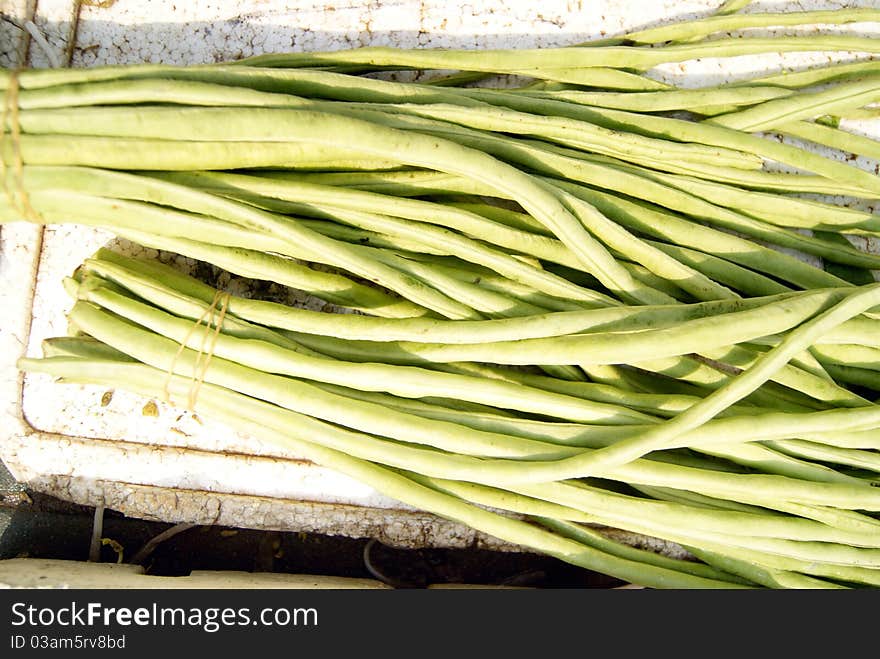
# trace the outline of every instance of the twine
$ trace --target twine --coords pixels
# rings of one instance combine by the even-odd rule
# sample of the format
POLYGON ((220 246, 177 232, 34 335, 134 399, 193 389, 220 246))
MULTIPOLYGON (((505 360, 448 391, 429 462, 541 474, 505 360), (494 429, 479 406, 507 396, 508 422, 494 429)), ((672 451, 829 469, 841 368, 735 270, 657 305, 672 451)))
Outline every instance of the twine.
POLYGON ((4 100, 2 114, 0 117, 0 174, 2 177, 3 188, 13 207, 16 205, 13 193, 9 186, 8 179, 6 159, 5 155, 7 138, 7 120, 9 113, 10 101, 14 93, 12 89, 18 86, 17 76, 17 72, 14 68, 10 73, 9 85, 4 94, 4 100))
MULTIPOLYGON (((189 409, 194 410, 198 393, 203 383, 210 362, 213 356, 217 341, 224 322, 231 296, 228 292, 224 293, 217 291, 212 302, 211 308, 211 317, 210 322, 214 324, 214 330, 210 338, 210 344, 207 352, 204 352, 204 335, 202 349, 200 349, 196 364, 197 367, 204 354, 204 360, 201 370, 193 381, 191 385, 188 399, 189 409), (213 314, 219 305, 219 316, 215 322, 213 314)), ((206 325, 207 329, 211 325, 206 325)))
POLYGON ((42 219, 32 206, 24 184, 24 164, 21 146, 21 131, 19 113, 19 69, 11 69, 8 86, 4 96, 4 104, 0 129, 0 174, 2 174, 3 186, 12 206, 18 210, 26 219, 42 224, 42 219), (10 187, 5 154, 7 139, 10 143, 13 168, 15 190, 10 187), (7 119, 10 125, 7 137, 7 119))
POLYGON ((191 327, 180 343, 176 352, 169 365, 163 390, 163 398, 165 402, 171 402, 170 391, 170 382, 175 373, 177 363, 195 333, 204 321, 204 328, 194 364, 187 399, 187 408, 191 411, 195 409, 198 393, 203 383, 210 362, 213 357, 217 341, 225 320, 231 295, 217 290, 211 303, 191 327))

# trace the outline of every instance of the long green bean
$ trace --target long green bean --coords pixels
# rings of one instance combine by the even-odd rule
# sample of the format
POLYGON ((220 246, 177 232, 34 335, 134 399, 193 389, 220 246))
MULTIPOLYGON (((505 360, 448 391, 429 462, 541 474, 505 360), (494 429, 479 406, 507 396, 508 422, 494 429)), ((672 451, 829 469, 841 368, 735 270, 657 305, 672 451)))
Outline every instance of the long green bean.
POLYGON ((813 352, 820 361, 833 363, 839 365, 877 371, 880 377, 880 347, 840 344, 818 345, 813 347, 813 352))
POLYGON ((766 84, 793 89, 801 88, 877 74, 880 70, 876 58, 869 58, 851 61, 824 63, 819 66, 811 66, 801 70, 789 70, 753 78, 739 83, 733 83, 733 86, 746 85, 766 84))
POLYGON ((521 92, 528 96, 584 105, 603 107, 640 112, 664 112, 676 110, 686 110, 699 113, 704 108, 730 108, 731 112, 740 106, 745 106, 790 95, 795 92, 786 89, 767 86, 752 87, 696 89, 682 89, 648 92, 627 92, 545 91, 521 92))
POLYGON ((823 462, 848 466, 880 473, 880 455, 871 451, 833 447, 805 440, 793 439, 767 442, 767 445, 789 455, 810 460, 818 460, 823 462))
POLYGON ((876 370, 863 369, 861 368, 829 363, 824 366, 834 378, 841 382, 866 388, 880 393, 880 382, 878 378, 876 370))
POLYGON ((626 41, 641 44, 653 44, 670 41, 681 41, 704 37, 719 32, 726 32, 748 28, 762 28, 819 24, 829 24, 838 25, 860 22, 880 22, 880 11, 868 8, 843 8, 831 10, 805 11, 770 13, 765 12, 745 13, 735 13, 741 8, 751 3, 752 0, 727 0, 715 15, 700 19, 673 23, 634 32, 628 32, 625 36, 626 41))
POLYGON ((750 132, 757 132, 772 129, 780 125, 860 107, 880 99, 880 79, 872 76, 862 80, 841 83, 824 90, 812 93, 802 92, 796 95, 766 101, 744 109, 703 120, 714 125, 750 132))
MULTIPOLYGON (((80 166, 99 167, 110 169, 150 169, 172 171, 180 170, 261 167, 287 167, 299 172, 365 171, 373 173, 377 171, 402 169, 401 163, 391 160, 352 155, 349 149, 319 145, 284 142, 255 142, 189 141, 98 137, 83 135, 36 135, 24 134, 19 141, 23 160, 30 165, 80 166)), ((12 146, 7 140, 0 144, 0 153, 7 162, 14 162, 12 146)))
MULTIPOLYGON (((778 125, 775 129, 784 134, 806 140, 846 152, 873 159, 880 159, 880 142, 874 139, 855 134, 836 128, 825 126, 815 122, 793 121, 778 125)), ((875 224, 870 224, 869 231, 880 231, 880 227, 875 224)), ((876 222, 876 216, 871 218, 876 222)))
POLYGON ((606 364, 627 363, 683 355, 718 348, 787 330, 822 309, 830 301, 841 298, 842 292, 811 292, 794 300, 788 298, 759 309, 688 321, 672 328, 662 328, 637 332, 611 332, 530 339, 518 341, 455 345, 400 342, 386 343, 388 354, 396 352, 438 362, 461 361, 482 361, 501 364, 524 365, 557 364, 606 364))
POLYGON ((719 205, 737 209, 746 214, 777 225, 809 229, 822 229, 852 233, 880 231, 880 221, 875 214, 842 206, 789 196, 785 196, 749 190, 701 179, 655 172, 643 172, 644 176, 661 180, 671 185, 719 205))
POLYGON ((405 67, 495 71, 516 70, 533 70, 536 77, 548 78, 554 68, 583 67, 606 67, 645 70, 662 63, 676 63, 698 58, 725 57, 783 52, 828 51, 854 51, 872 53, 877 52, 878 45, 873 39, 843 35, 812 35, 808 38, 798 37, 755 38, 747 39, 725 38, 692 44, 666 46, 662 48, 616 47, 572 47, 555 49, 489 50, 474 51, 456 50, 409 50, 375 47, 320 53, 291 53, 262 55, 240 60, 241 65, 292 67, 327 63, 383 65, 392 64, 405 67))

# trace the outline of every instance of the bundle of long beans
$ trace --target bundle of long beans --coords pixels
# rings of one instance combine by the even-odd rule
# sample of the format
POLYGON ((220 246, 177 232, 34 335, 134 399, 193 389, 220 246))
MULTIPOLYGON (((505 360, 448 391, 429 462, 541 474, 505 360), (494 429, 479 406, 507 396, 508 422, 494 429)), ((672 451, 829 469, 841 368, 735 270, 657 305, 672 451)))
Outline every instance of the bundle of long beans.
POLYGON ((47 340, 42 359, 21 359, 20 366, 74 383, 116 386, 191 408, 362 480, 390 496, 501 538, 631 582, 653 587, 839 587, 880 585, 880 405, 879 257, 852 244, 880 233, 878 215, 840 203, 878 196, 880 176, 775 134, 877 159, 878 142, 841 129, 841 118, 873 116, 880 93, 880 65, 869 59, 697 89, 675 89, 643 74, 655 65, 699 58, 802 51, 878 52, 877 40, 844 35, 714 38, 717 33, 753 26, 880 22, 880 10, 843 10, 766 15, 734 13, 742 3, 728 2, 720 15, 569 48, 468 52, 376 48, 262 56, 228 64, 184 67, 153 65, 71 70, 30 70, 5 74, 2 154, 6 189, 0 221, 71 222, 104 228, 141 245, 207 262, 233 274, 292 287, 352 313, 332 314, 231 295, 160 263, 100 250, 69 279, 71 336, 47 340), (595 530, 606 525, 681 544, 691 555, 679 560, 613 541, 595 530), (394 83, 375 74, 405 69, 456 73, 394 83), (528 79, 518 87, 491 86, 496 73, 528 79))

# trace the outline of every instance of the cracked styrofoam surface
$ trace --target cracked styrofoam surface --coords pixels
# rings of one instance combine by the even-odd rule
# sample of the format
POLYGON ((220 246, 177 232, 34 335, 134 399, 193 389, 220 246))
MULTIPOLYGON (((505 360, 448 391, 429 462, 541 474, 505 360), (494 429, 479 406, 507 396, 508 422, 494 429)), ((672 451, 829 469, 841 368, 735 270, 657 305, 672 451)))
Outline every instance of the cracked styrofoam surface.
MULTIPOLYGON (((102 388, 54 384, 46 376, 28 375, 21 403, 28 424, 10 442, 0 438, 4 458, 21 479, 78 503, 101 503, 136 516, 153 516, 174 521, 204 521, 257 528, 281 528, 378 536, 395 543, 455 545, 492 542, 469 530, 410 509, 332 471, 303 463, 282 449, 258 442, 160 403, 158 416, 143 416, 144 399, 118 390, 107 403, 102 388)), ((584 0, 511 1, 377 0, 189 2, 119 0, 106 8, 82 5, 72 66, 150 62, 201 63, 288 50, 329 50, 370 45, 413 47, 516 48, 566 45, 672 20, 705 15, 720 3, 709 0, 584 0)), ((30 324, 29 354, 38 354, 41 339, 67 332, 64 314, 71 305, 60 284, 82 260, 111 239, 108 233, 71 226, 48 226, 41 242, 34 226, 4 226, 0 255, 0 416, 3 430, 15 427, 20 392, 14 360, 20 353, 30 324), (13 311, 28 308, 29 283, 36 280, 32 318, 13 311), (30 265, 38 250, 40 262, 35 278, 30 265)), ((803 53, 692 62, 658 68, 651 75, 683 85, 729 81, 756 71, 771 71, 823 61, 829 56, 803 53)), ((69 0, 40 0, 35 20, 57 58, 66 50, 74 3, 69 0)), ((841 2, 756 2, 749 10, 778 10, 783 5, 806 9, 836 8, 841 2)), ((877 36, 880 26, 860 24, 837 29, 851 33, 877 36)), ((30 66, 47 66, 51 57, 31 45, 30 66)), ((0 0, 1 9, 18 16, 26 3, 19 0, 0 0)), ((877 136, 877 122, 861 122, 860 131, 877 136)), ((12 63, 9 53, 0 52, 0 65, 12 63)), ((872 2, 847 2, 846 6, 875 6, 872 2)), ((876 163, 859 160, 856 164, 871 169, 876 163)), ((0 38, 11 29, 0 22, 0 38)))

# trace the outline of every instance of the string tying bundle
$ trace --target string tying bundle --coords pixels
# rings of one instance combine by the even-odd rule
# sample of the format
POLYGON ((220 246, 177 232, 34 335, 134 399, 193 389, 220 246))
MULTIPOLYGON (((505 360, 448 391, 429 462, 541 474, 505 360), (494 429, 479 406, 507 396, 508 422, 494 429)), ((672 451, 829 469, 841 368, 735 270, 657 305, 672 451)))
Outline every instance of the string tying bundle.
POLYGON ((163 401, 171 403, 170 383, 176 369, 177 363, 199 327, 203 327, 202 336, 193 366, 191 380, 187 398, 187 407, 191 412, 195 410, 198 394, 213 356, 218 336, 222 330, 231 297, 229 293, 217 290, 210 305, 194 323, 180 344, 168 368, 163 393, 163 401))

